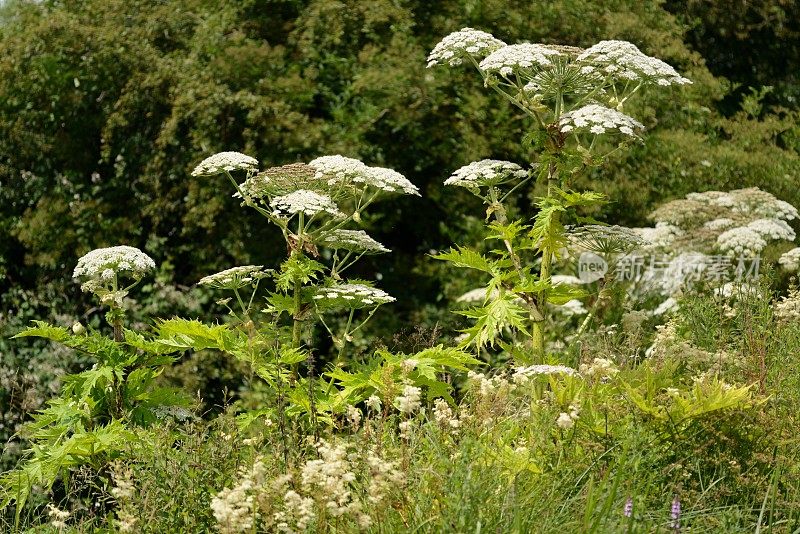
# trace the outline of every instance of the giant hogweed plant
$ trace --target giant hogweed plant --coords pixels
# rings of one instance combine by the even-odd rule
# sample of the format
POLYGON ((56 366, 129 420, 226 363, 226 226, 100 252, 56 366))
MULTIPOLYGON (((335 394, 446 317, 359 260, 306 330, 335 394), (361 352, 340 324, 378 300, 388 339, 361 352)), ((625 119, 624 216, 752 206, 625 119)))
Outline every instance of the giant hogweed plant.
POLYGON ((465 369, 464 365, 476 361, 463 351, 435 347, 416 357, 413 373, 404 373, 402 363, 407 356, 378 351, 366 370, 353 373, 342 368, 349 360, 346 349, 356 333, 371 319, 380 306, 396 300, 369 281, 347 278, 349 269, 365 255, 386 253, 391 251, 357 227, 363 212, 375 202, 395 194, 419 195, 418 189, 406 178, 392 169, 368 166, 358 160, 337 155, 319 157, 308 163, 296 163, 259 171, 256 159, 236 152, 223 152, 205 159, 192 173, 199 177, 223 176, 230 182, 243 205, 257 212, 282 233, 286 244, 286 256, 276 271, 253 265, 238 266, 203 278, 199 283, 230 294, 218 302, 227 306, 232 320, 224 325, 210 325, 176 318, 160 324, 161 343, 177 348, 198 350, 208 348, 219 349, 250 365, 254 373, 267 382, 274 397, 274 405, 242 413, 240 419, 243 429, 262 417, 278 420, 281 435, 287 439, 286 418, 318 435, 318 423, 334 424, 334 415, 376 392, 391 400, 405 380, 430 387, 439 396, 447 389, 436 374, 446 367, 465 369), (314 331, 329 335, 338 354, 331 370, 318 377, 312 342, 314 331))
POLYGON ((17 468, 0 476, 0 510, 16 500, 18 518, 35 485, 49 490, 60 477, 67 480, 70 469, 88 465, 98 472, 123 453, 132 440, 137 440, 137 431, 165 418, 183 419, 190 416, 191 399, 180 391, 157 384, 156 379, 165 367, 174 361, 174 350, 141 333, 125 328, 126 296, 155 266, 154 260, 138 249, 126 245, 93 250, 80 259, 73 276, 82 281, 82 290, 93 294, 101 306, 107 309, 106 318, 113 331, 111 337, 77 323, 70 329, 38 321, 14 337, 19 338, 36 337, 45 338, 86 354, 95 360, 95 364, 85 371, 63 377, 62 395, 49 401, 47 407, 33 415, 33 419, 21 428, 20 436, 28 439, 31 447, 17 468))
POLYGON ((479 351, 499 345, 523 363, 545 359, 545 327, 549 304, 560 304, 586 296, 585 292, 567 284, 553 284, 553 265, 576 240, 588 251, 599 242, 600 253, 627 253, 641 241, 631 232, 611 231, 582 214, 605 200, 600 193, 571 189, 576 176, 604 163, 610 156, 641 140, 643 124, 623 112, 630 99, 652 85, 662 87, 692 83, 665 62, 642 53, 635 45, 622 41, 602 41, 586 50, 575 47, 527 43, 508 45, 486 32, 465 28, 446 37, 430 53, 427 66, 473 64, 487 88, 493 90, 531 119, 532 129, 524 140, 536 151, 537 158, 528 169, 507 161, 482 160, 460 168, 444 184, 462 187, 479 197, 486 206, 486 239, 500 244, 489 256, 463 246, 435 256, 458 267, 475 269, 489 276, 483 305, 461 312, 475 323, 466 330, 465 346, 471 345, 479 351), (536 200, 537 214, 530 219, 509 219, 511 195, 538 182, 546 188, 546 194, 536 200), (504 332, 530 337, 530 350, 517 350, 503 340, 504 332), (576 232, 579 239, 569 239, 576 232))

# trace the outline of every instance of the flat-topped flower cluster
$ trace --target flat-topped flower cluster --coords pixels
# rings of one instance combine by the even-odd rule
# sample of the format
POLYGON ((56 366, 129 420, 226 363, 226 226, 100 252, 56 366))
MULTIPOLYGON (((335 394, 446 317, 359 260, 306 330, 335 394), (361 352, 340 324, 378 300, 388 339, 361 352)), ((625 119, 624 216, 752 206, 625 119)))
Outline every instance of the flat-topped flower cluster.
POLYGON ((690 250, 707 254, 719 253, 731 256, 755 256, 762 252, 768 244, 783 241, 793 242, 797 235, 789 223, 798 217, 798 209, 768 192, 755 187, 728 191, 709 191, 689 194, 684 198, 668 202, 654 211, 650 216, 656 223, 656 229, 640 229, 644 236, 658 232, 660 239, 651 239, 653 249, 680 251, 690 250))
POLYGON ((513 162, 490 159, 478 160, 456 170, 443 184, 472 188, 482 186, 493 187, 514 179, 518 180, 526 177, 529 172, 513 162))
POLYGON ((673 67, 661 60, 644 54, 634 43, 618 40, 604 40, 585 50, 574 47, 534 43, 507 44, 488 33, 470 28, 464 28, 447 36, 435 46, 428 58, 428 68, 439 65, 458 66, 466 60, 476 63, 486 76, 498 76, 513 83, 518 81, 513 77, 533 78, 541 71, 558 70, 563 75, 566 71, 564 67, 590 78, 601 88, 619 83, 632 82, 642 84, 666 86, 691 84, 690 80, 680 75, 673 67))
POLYGON ((632 137, 638 137, 637 132, 644 130, 644 125, 629 116, 610 108, 595 104, 591 104, 563 114, 559 120, 559 125, 562 132, 579 131, 588 131, 592 134, 598 135, 606 133, 611 130, 615 130, 622 134, 632 137))
MULTIPOLYGON (((288 220, 300 215, 311 218, 326 217, 334 219, 352 219, 358 221, 358 212, 380 197, 391 194, 420 195, 418 188, 402 174, 390 168, 368 166, 359 160, 340 155, 319 156, 308 163, 295 163, 274 167, 258 172, 258 160, 242 153, 229 151, 216 154, 205 159, 193 171, 192 176, 207 176, 226 173, 236 187, 236 197, 257 208, 265 207, 274 220, 288 220), (241 184, 233 178, 232 172, 245 171, 247 176, 241 184)), ((309 233, 305 236, 317 239, 317 244, 330 248, 369 253, 381 253, 390 251, 361 230, 349 230, 340 228, 338 223, 335 229, 328 228, 318 234, 309 233)))
POLYGON ((320 243, 330 248, 339 249, 355 252, 362 252, 368 254, 376 254, 392 252, 382 244, 374 239, 362 230, 355 230, 337 229, 324 234, 320 239, 320 243))
POLYGON ((313 298, 318 307, 325 308, 346 308, 355 309, 369 307, 374 307, 397 300, 382 290, 361 284, 348 283, 332 286, 320 287, 316 289, 313 298))
POLYGON ((73 278, 83 280, 81 287, 84 292, 97 293, 102 299, 107 292, 113 292, 118 293, 111 299, 120 304, 123 295, 121 290, 123 286, 122 281, 126 277, 137 282, 148 273, 155 269, 155 262, 146 254, 137 248, 124 245, 97 249, 91 251, 80 258, 73 272, 73 278))
POLYGON ((254 158, 238 152, 232 151, 225 151, 213 155, 205 159, 199 164, 195 168, 192 172, 192 176, 211 176, 223 173, 223 172, 240 171, 252 172, 257 170, 258 166, 258 161, 254 158))
POLYGON ((248 285, 265 276, 262 265, 247 265, 233 267, 214 274, 203 277, 197 284, 204 285, 219 289, 238 289, 248 285))

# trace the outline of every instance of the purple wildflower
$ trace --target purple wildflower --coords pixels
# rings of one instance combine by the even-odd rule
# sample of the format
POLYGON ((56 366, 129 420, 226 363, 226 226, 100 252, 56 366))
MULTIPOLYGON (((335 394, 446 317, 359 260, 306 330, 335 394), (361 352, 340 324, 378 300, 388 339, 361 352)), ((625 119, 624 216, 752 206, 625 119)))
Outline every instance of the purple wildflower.
POLYGON ((632 517, 633 509, 633 501, 632 497, 628 497, 625 504, 624 509, 624 516, 629 518, 632 517))
POLYGON ((671 508, 671 515, 670 528, 676 530, 680 530, 680 526, 681 506, 680 501, 677 495, 676 495, 673 500, 671 508))

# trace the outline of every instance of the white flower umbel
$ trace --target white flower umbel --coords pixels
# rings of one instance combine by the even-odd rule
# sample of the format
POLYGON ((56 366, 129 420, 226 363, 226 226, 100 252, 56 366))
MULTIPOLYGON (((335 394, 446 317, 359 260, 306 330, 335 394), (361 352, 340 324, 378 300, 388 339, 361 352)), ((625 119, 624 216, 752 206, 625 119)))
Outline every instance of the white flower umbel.
POLYGON ((82 291, 95 293, 103 299, 115 302, 120 305, 122 299, 127 293, 118 284, 119 279, 124 277, 133 279, 136 283, 146 274, 155 269, 155 263, 149 256, 137 248, 123 245, 113 247, 96 249, 81 257, 73 273, 73 277, 83 280, 81 287, 82 291))
POLYGON ((589 251, 603 255, 608 255, 628 253, 650 244, 634 229, 618 225, 606 225, 588 224, 583 226, 571 227, 567 235, 568 241, 574 251, 589 251))
POLYGON ((327 178, 329 185, 334 185, 338 183, 362 180, 367 168, 365 164, 359 160, 339 155, 331 155, 327 156, 318 157, 307 164, 316 171, 318 178, 327 178))
POLYGON ((726 231, 719 235, 717 239, 717 247, 724 253, 729 256, 746 256, 751 257, 757 255, 766 247, 767 243, 759 233, 752 229, 747 227, 738 227, 726 231))
POLYGON ((507 45, 505 43, 486 32, 466 27, 450 34, 437 44, 427 58, 429 68, 441 64, 452 66, 460 65, 466 57, 479 58, 507 45))
POLYGON ((273 214, 277 216, 291 216, 300 213, 312 216, 321 213, 326 213, 337 218, 342 218, 344 215, 329 196, 306 190, 301 189, 288 194, 276 197, 270 203, 274 211, 273 214))
POLYGON ((606 75, 626 81, 636 81, 649 84, 655 84, 663 86, 691 84, 690 80, 678 74, 676 70, 668 64, 661 60, 644 54, 633 44, 627 41, 611 40, 604 40, 589 48, 579 55, 577 60, 588 65, 595 66, 606 75))
POLYGON ((482 186, 493 187, 512 180, 525 178, 529 173, 513 162, 490 159, 485 159, 479 161, 473 162, 456 170, 444 183, 446 185, 451 185, 469 188, 474 188, 482 186))
POLYGON ((759 233, 763 238, 771 240, 784 240, 793 241, 797 235, 788 223, 783 220, 777 219, 764 219, 758 219, 749 223, 747 227, 759 233))
POLYGON ((776 199, 775 203, 767 213, 769 215, 784 220, 793 220, 798 218, 798 209, 786 201, 776 199))
POLYGON ((385 292, 379 289, 360 284, 342 284, 333 286, 317 288, 313 300, 319 308, 345 308, 352 309, 369 308, 396 301, 396 299, 385 292))
POLYGON ((329 248, 345 250, 355 252, 362 252, 366 254, 378 254, 391 252, 392 251, 371 237, 364 230, 347 230, 339 229, 324 234, 320 239, 320 243, 329 248))
MULTIPOLYGON (((289 194, 300 189, 310 190, 322 193, 326 192, 330 189, 327 182, 317 177, 315 169, 303 163, 294 163, 282 166, 269 168, 262 172, 247 178, 240 186, 241 192, 248 197, 255 199, 266 199, 276 196, 289 194)), ((238 191, 234 196, 240 196, 238 191)))
POLYGON ((392 169, 380 167, 367 167, 364 176, 364 183, 381 191, 386 192, 399 193, 420 196, 418 188, 400 173, 392 169))
POLYGON ((683 235, 684 231, 677 226, 666 222, 657 222, 655 228, 634 228, 633 230, 643 238, 649 244, 644 248, 649 249, 656 249, 669 247, 675 240, 683 235))
POLYGON ((410 194, 419 196, 419 189, 400 173, 391 169, 380 167, 369 167, 359 160, 339 155, 318 157, 310 162, 309 166, 315 170, 317 179, 325 179, 330 187, 341 185, 355 187, 371 187, 383 192, 410 194))
POLYGON ((576 369, 561 365, 533 365, 525 367, 516 367, 512 379, 515 383, 521 385, 530 381, 533 377, 540 376, 563 375, 579 377, 580 375, 576 369))
POLYGON ((230 151, 218 153, 203 160, 191 173, 192 176, 210 176, 220 174, 226 171, 230 172, 240 170, 249 172, 256 171, 258 167, 258 161, 254 158, 238 152, 230 151))
POLYGON ((778 199, 773 195, 756 187, 748 188, 730 191, 729 195, 731 199, 731 206, 734 212, 745 215, 750 215, 755 217, 788 220, 793 220, 798 217, 798 210, 793 206, 787 202, 778 199))
POLYGON ((728 229, 736 225, 736 223, 733 219, 729 218, 722 217, 705 222, 703 225, 704 228, 713 231, 720 231, 728 229))
POLYGON ((592 377, 597 376, 603 378, 609 378, 617 374, 619 371, 614 362, 608 359, 596 357, 591 363, 585 363, 580 365, 579 370, 580 374, 586 377, 592 377))
POLYGON ((706 191, 704 192, 700 192, 690 193, 686 195, 686 199, 692 200, 708 204, 724 207, 729 207, 733 206, 733 199, 729 193, 720 191, 706 191))
POLYGON ((588 131, 593 134, 599 135, 612 131, 616 131, 627 136, 638 138, 638 133, 644 129, 643 125, 631 117, 613 109, 595 104, 591 104, 563 114, 559 119, 559 126, 562 132, 579 131, 588 131))
POLYGON ((203 277, 198 283, 200 285, 206 285, 212 288, 233 290, 246 286, 265 274, 261 271, 264 266, 258 265, 241 266, 233 267, 217 273, 203 277))
POLYGON ((796 273, 800 270, 800 246, 785 253, 779 258, 778 262, 784 270, 789 272, 796 273))
POLYGON ((539 44, 521 43, 523 44, 508 45, 494 51, 480 62, 480 69, 489 74, 498 74, 507 77, 516 72, 525 71, 529 72, 535 69, 552 66, 552 57, 562 56, 561 51, 539 44))

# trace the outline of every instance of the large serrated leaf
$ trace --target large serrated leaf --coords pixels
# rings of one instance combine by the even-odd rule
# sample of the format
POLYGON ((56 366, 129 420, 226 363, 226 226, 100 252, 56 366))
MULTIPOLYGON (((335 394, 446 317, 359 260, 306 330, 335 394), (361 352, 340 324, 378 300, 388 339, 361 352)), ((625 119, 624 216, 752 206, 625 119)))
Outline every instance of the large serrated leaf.
POLYGON ((485 257, 476 251, 468 248, 459 247, 457 248, 451 248, 450 251, 431 256, 435 259, 443 261, 448 261, 457 267, 475 269, 495 276, 498 272, 498 263, 485 257))

